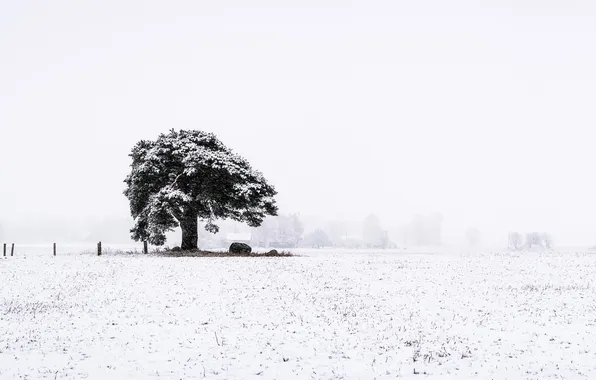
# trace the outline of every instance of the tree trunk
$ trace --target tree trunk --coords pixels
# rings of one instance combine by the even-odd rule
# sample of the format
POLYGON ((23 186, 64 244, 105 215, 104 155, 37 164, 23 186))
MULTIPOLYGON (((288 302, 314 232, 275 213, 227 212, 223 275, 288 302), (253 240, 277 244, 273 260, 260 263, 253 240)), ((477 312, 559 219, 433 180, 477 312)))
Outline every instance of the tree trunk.
POLYGON ((180 222, 180 226, 182 231, 182 243, 180 248, 183 250, 198 250, 198 214, 192 210, 185 210, 183 218, 180 222))

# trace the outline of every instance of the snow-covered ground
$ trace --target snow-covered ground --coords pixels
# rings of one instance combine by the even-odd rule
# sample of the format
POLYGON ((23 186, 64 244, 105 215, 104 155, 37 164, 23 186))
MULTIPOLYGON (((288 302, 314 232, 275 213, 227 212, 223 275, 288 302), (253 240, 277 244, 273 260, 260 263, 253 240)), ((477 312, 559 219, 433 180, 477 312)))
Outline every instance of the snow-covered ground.
POLYGON ((12 258, 0 259, 0 379, 391 379, 395 378, 456 379, 596 379, 596 255, 563 253, 515 255, 507 254, 425 254, 323 253, 291 258, 172 258, 138 255, 36 255, 22 253, 12 258))

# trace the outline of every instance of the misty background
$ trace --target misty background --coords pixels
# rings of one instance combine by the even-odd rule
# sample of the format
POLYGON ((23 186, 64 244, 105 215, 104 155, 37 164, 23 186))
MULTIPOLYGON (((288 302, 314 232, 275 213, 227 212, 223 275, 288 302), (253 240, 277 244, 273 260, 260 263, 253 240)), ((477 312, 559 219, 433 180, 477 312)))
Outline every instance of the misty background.
POLYGON ((27 0, 0 4, 0 232, 6 239, 27 238, 32 241, 100 233, 104 228, 127 237, 129 214, 123 181, 129 170, 129 151, 139 139, 154 139, 171 128, 213 132, 228 146, 251 162, 277 188, 281 213, 299 213, 308 231, 335 221, 359 222, 374 213, 391 235, 420 215, 442 214, 442 244, 462 244, 470 227, 479 228, 484 243, 506 245, 508 231, 552 233, 556 245, 596 245, 596 185, 593 176, 596 68, 596 3, 588 1, 311 1, 74 1, 44 2, 27 0))

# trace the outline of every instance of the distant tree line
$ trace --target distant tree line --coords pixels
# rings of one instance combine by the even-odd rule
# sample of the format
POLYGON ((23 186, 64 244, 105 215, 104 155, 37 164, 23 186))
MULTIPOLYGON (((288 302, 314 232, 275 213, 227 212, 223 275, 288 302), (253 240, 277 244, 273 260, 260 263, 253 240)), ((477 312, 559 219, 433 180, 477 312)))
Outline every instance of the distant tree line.
POLYGON ((518 232, 510 232, 508 238, 508 245, 509 249, 514 250, 528 249, 537 248, 548 249, 552 249, 553 243, 551 235, 547 233, 535 232, 527 233, 524 238, 522 234, 518 232))

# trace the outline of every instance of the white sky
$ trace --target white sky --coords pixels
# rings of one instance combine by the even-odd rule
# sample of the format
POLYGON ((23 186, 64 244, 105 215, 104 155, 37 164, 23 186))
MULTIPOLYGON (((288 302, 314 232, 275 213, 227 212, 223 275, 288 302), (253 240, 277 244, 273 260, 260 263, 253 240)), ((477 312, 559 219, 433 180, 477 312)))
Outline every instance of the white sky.
POLYGON ((401 224, 418 212, 442 211, 447 233, 460 234, 470 225, 476 225, 487 235, 501 236, 510 229, 552 231, 558 243, 596 244, 595 163, 594 133, 596 94, 596 3, 592 1, 396 1, 310 1, 17 1, 0 2, 0 220, 36 216, 78 216, 127 215, 129 206, 121 192, 129 161, 127 154, 136 140, 153 138, 171 128, 194 128, 214 132, 229 146, 250 160, 278 188, 280 206, 285 210, 331 218, 361 218, 374 211, 386 226, 401 224))

